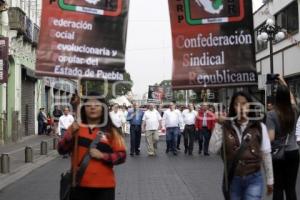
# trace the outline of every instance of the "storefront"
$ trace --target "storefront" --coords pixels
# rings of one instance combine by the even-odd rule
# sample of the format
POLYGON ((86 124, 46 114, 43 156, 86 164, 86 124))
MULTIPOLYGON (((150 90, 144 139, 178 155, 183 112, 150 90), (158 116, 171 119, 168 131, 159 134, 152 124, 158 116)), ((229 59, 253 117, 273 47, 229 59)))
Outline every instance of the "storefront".
POLYGON ((37 80, 34 75, 34 71, 31 70, 25 67, 22 67, 22 72, 21 77, 22 75, 21 92, 21 119, 22 125, 21 123, 22 131, 22 136, 26 136, 31 135, 35 133, 35 122, 35 85, 37 80))

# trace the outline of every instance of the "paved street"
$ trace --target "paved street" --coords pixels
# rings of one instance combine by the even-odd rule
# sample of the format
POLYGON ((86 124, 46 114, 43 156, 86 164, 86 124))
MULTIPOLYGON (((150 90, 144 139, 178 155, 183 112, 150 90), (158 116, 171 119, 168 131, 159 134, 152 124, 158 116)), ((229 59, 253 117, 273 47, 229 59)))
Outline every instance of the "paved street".
MULTIPOLYGON (((116 195, 116 200, 160 200, 164 199, 169 200, 222 200, 220 185, 222 174, 222 164, 218 156, 213 156, 207 157, 196 155, 192 156, 186 156, 182 153, 175 157, 171 154, 167 155, 164 153, 165 141, 161 141, 159 146, 160 150, 159 156, 155 157, 147 157, 145 151, 144 145, 142 155, 135 157, 128 157, 126 164, 116 167, 117 178, 118 183, 116 195)), ((60 173, 68 168, 69 164, 69 160, 58 158, 36 170, 21 180, 4 189, 0 193, 0 199, 13 200, 19 200, 21 196, 23 200, 54 200, 58 199, 58 186, 60 173)))

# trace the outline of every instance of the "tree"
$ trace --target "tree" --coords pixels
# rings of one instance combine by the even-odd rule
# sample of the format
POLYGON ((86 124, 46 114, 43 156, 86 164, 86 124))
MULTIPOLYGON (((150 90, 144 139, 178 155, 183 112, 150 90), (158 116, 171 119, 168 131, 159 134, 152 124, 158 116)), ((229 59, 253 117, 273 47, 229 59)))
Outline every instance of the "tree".
POLYGON ((112 82, 108 82, 108 83, 107 87, 104 80, 94 80, 88 79, 84 80, 81 82, 82 90, 82 94, 85 95, 89 93, 91 91, 95 91, 103 95, 106 93, 106 87, 107 89, 107 93, 104 98, 108 101, 118 96, 126 95, 129 91, 131 91, 133 84, 133 82, 129 73, 125 71, 124 76, 124 81, 112 82))

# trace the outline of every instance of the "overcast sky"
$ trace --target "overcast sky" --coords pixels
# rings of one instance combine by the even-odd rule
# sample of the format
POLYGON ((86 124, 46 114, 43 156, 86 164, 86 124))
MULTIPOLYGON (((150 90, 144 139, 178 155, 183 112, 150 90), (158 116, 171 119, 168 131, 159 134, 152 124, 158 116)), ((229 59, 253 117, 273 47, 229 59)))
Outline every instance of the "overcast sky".
MULTIPOLYGON (((132 80, 134 81, 133 92, 140 98, 148 89, 148 85, 159 83, 163 80, 167 79, 171 79, 172 67, 172 53, 171 32, 169 19, 168 2, 167 0, 132 0, 130 3, 129 19, 127 43, 126 58, 126 69, 131 75, 132 80)), ((253 4, 254 10, 260 7, 262 0, 253 0, 253 4)))

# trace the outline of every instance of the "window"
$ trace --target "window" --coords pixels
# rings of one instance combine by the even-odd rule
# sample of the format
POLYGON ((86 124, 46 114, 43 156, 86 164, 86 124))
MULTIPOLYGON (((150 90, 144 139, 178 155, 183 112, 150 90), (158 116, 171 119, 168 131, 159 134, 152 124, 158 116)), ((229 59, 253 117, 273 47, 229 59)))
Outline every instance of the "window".
POLYGON ((299 20, 298 7, 298 3, 299 2, 295 1, 292 3, 277 14, 275 15, 276 23, 277 25, 286 30, 288 34, 293 34, 298 32, 299 30, 299 20))
POLYGON ((257 39, 258 35, 259 35, 258 31, 261 27, 265 25, 265 23, 262 24, 258 27, 257 28, 255 31, 255 42, 256 52, 259 52, 264 50, 267 49, 268 45, 268 42, 259 42, 257 39))

